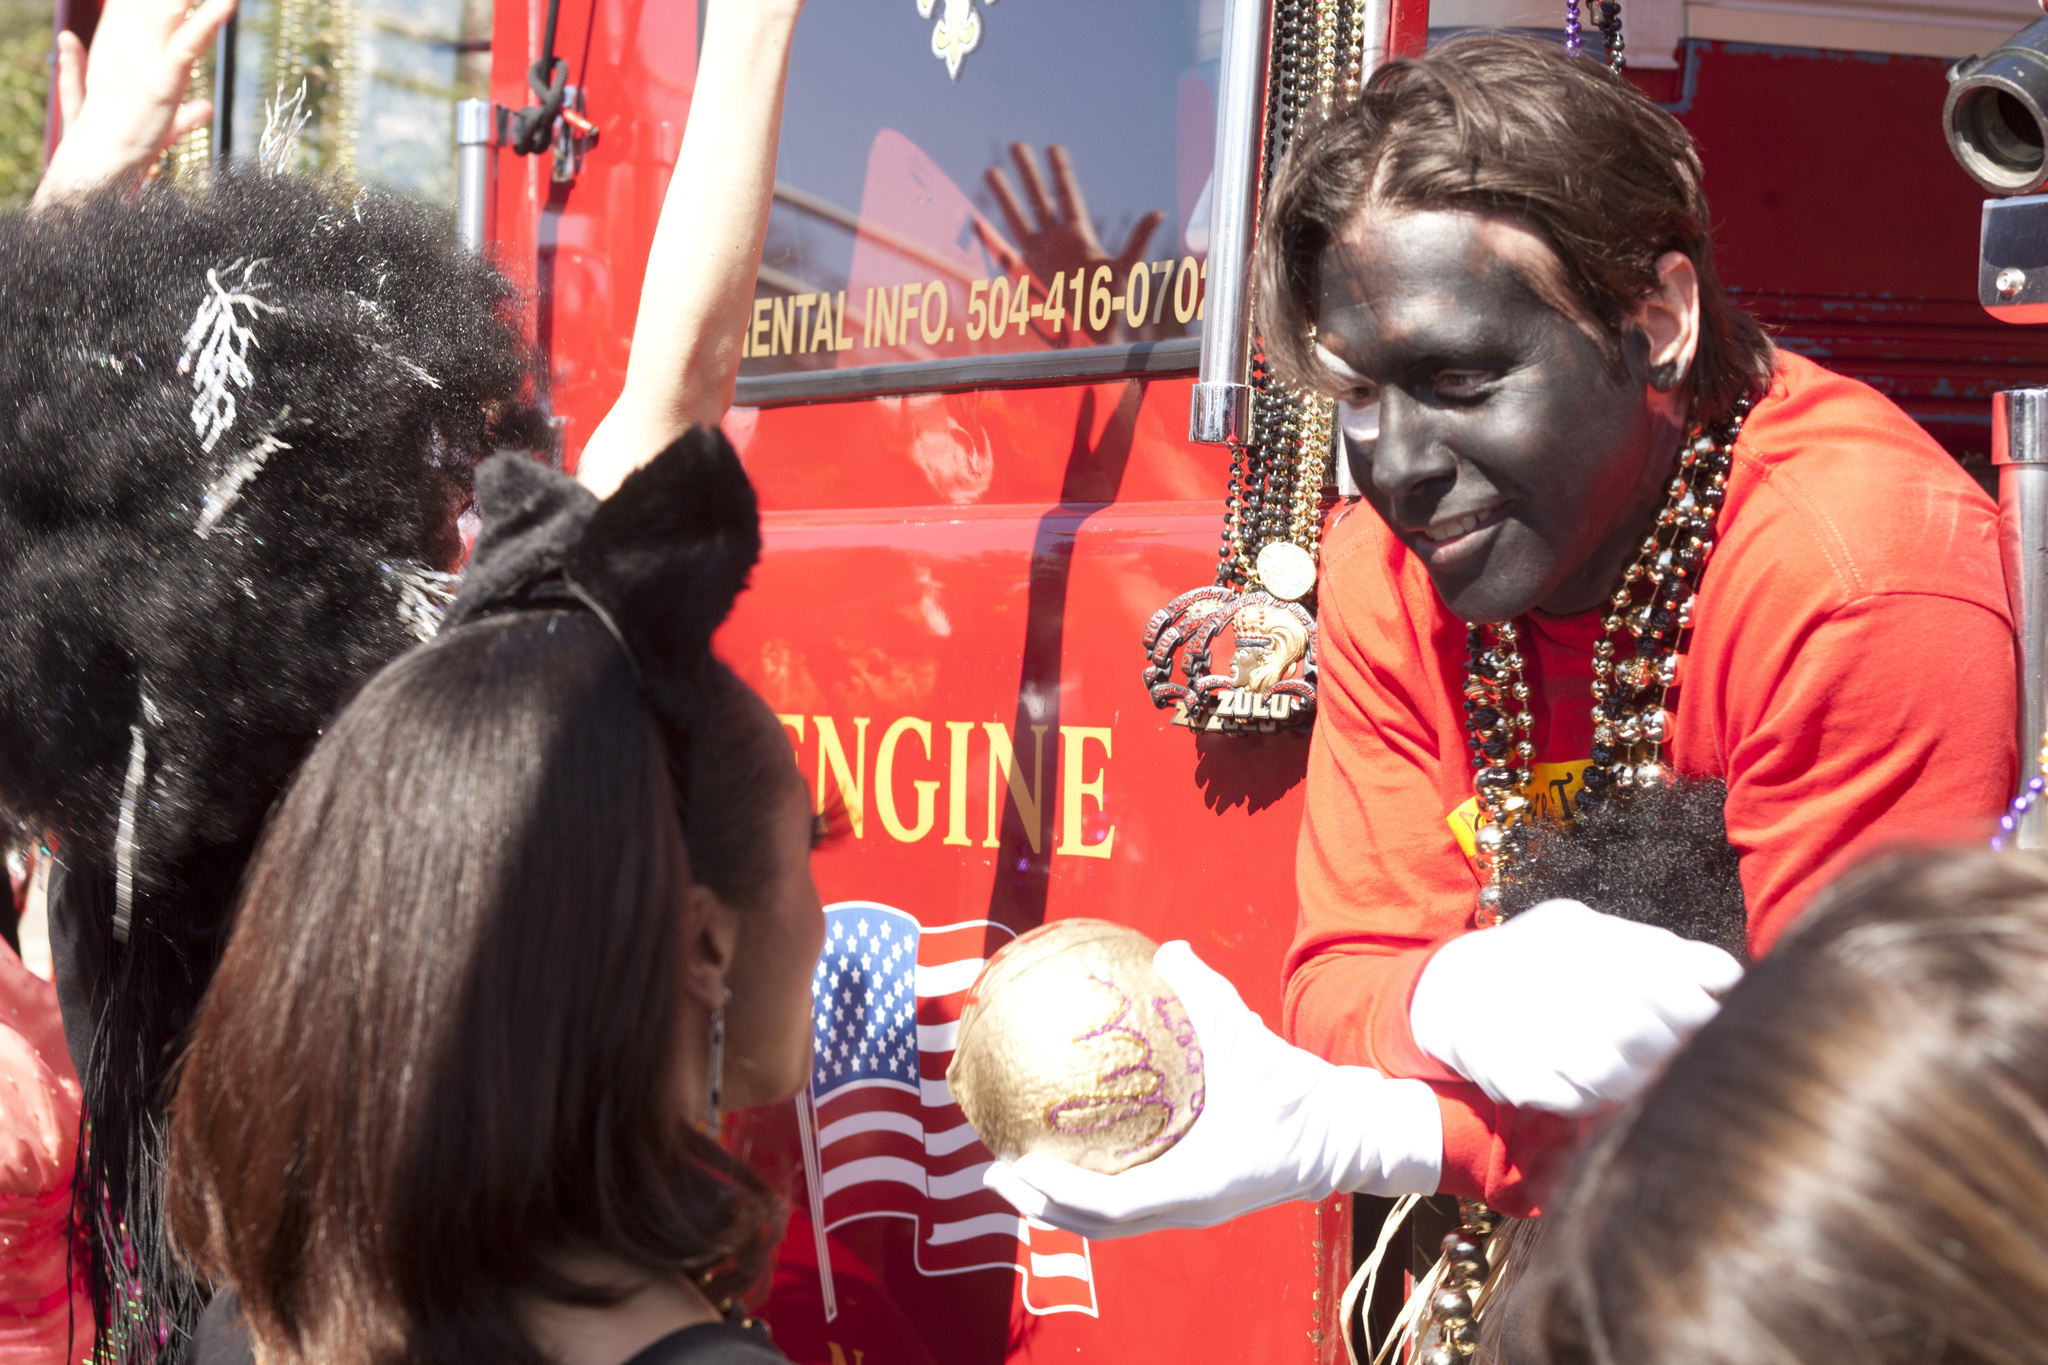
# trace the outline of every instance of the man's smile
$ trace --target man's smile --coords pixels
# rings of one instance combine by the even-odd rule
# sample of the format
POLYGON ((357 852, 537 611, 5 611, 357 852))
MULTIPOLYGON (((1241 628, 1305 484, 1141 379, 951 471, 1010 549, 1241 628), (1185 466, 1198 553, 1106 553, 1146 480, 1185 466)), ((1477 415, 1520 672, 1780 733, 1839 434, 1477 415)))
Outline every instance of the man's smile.
POLYGON ((1451 515, 1439 515, 1424 523, 1402 525, 1401 532, 1411 549, 1429 570, 1436 571, 1450 569, 1483 552, 1503 518, 1508 504, 1502 500, 1495 500, 1468 511, 1451 515))

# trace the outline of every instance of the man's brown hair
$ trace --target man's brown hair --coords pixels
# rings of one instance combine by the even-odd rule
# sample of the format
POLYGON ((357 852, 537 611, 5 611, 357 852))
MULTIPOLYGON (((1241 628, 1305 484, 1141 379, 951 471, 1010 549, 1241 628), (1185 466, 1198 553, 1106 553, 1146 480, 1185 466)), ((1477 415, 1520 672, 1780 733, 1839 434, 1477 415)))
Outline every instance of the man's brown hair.
POLYGON ((1540 1283, 1551 1365, 1734 1365, 1794 1361, 1898 1365, 2048 1362, 2048 861, 2034 854, 1969 851, 1888 858, 1839 883, 1748 977, 1655 1086, 1595 1144, 1554 1217, 1558 1223, 1540 1283))
POLYGON ((1393 60, 1376 71, 1358 100, 1303 136, 1275 176, 1258 256, 1261 319, 1267 353, 1282 379, 1320 390, 1332 381, 1313 353, 1320 256, 1363 211, 1458 210, 1511 217, 1540 235, 1557 259, 1562 280, 1532 282, 1547 293, 1562 292, 1572 311, 1618 364, 1625 318, 1656 284, 1655 262, 1667 251, 1680 251, 1694 262, 1700 285, 1701 330, 1690 378, 1697 416, 1723 416, 1740 396, 1765 390, 1772 369, 1772 347, 1754 320, 1729 304, 1715 270, 1701 165, 1691 137, 1677 121, 1600 63, 1571 56, 1555 45, 1500 35, 1475 35, 1450 41, 1419 58, 1393 60))

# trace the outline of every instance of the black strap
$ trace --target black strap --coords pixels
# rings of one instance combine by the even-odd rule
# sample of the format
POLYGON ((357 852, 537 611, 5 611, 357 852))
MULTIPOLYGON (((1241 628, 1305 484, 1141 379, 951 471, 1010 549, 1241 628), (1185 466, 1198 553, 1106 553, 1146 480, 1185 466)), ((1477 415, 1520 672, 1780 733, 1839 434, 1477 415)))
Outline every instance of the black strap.
POLYGON ((555 47, 560 0, 549 0, 541 59, 531 65, 528 75, 529 88, 540 102, 515 111, 509 144, 521 155, 538 155, 548 152, 552 145, 555 121, 561 116, 566 95, 568 63, 555 55, 555 47))
POLYGON ((721 1321, 700 1324, 671 1334, 656 1341, 631 1358, 625 1365, 788 1365, 788 1359, 772 1345, 766 1333, 721 1321))

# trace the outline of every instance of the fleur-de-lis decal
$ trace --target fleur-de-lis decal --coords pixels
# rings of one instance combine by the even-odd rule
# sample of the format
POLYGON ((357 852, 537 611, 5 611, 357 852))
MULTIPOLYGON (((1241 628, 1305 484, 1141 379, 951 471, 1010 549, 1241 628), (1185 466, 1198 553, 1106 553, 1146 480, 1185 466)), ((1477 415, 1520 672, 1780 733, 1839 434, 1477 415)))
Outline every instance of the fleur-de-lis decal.
MULTIPOLYGON (((943 8, 932 35, 933 54, 945 61, 951 78, 956 79, 963 59, 978 46, 982 33, 982 21, 971 0, 943 0, 943 8)), ((939 0, 917 0, 920 17, 930 18, 939 0)))

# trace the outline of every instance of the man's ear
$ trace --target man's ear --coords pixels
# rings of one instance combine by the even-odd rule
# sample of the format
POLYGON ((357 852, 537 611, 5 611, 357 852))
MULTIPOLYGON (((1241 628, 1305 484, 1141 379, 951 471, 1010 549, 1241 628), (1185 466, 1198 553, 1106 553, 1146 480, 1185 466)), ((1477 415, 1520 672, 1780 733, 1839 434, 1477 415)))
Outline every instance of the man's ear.
POLYGON ((1689 373, 1697 351, 1700 325, 1700 285, 1695 263, 1683 252, 1669 251, 1656 261, 1657 282, 1650 294, 1637 305, 1634 320, 1648 342, 1648 373, 1651 386, 1662 394, 1676 391, 1689 373))
POLYGON ((683 927, 681 986, 686 994, 709 1011, 720 1007, 726 999, 726 980, 732 965, 737 937, 737 916, 710 888, 694 883, 687 893, 683 927))

